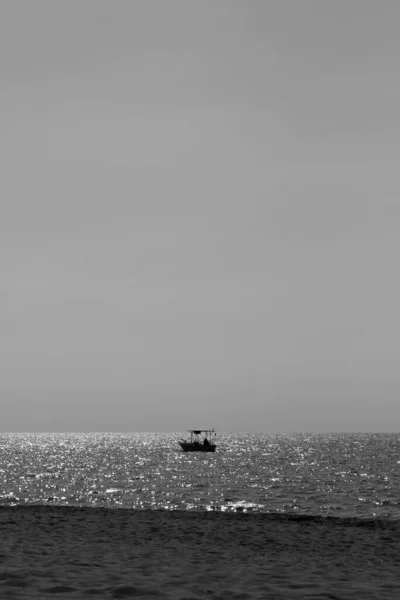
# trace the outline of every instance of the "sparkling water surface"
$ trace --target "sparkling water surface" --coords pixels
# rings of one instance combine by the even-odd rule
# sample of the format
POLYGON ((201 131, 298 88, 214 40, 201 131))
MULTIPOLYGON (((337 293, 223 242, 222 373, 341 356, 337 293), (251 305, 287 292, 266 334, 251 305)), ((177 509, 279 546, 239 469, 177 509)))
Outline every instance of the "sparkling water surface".
POLYGON ((216 453, 183 453, 177 443, 184 434, 146 433, 119 434, 115 433, 93 434, 0 434, 0 505, 35 504, 49 504, 144 509, 284 512, 317 515, 353 516, 371 518, 400 518, 400 434, 218 434, 216 453))

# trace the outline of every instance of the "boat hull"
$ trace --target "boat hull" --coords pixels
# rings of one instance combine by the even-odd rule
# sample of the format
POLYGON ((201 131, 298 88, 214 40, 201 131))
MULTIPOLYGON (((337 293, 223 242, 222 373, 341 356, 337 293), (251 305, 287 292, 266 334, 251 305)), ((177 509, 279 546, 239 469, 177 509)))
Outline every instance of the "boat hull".
POLYGON ((215 452, 216 448, 215 444, 204 445, 197 442, 180 442, 181 449, 185 452, 215 452))

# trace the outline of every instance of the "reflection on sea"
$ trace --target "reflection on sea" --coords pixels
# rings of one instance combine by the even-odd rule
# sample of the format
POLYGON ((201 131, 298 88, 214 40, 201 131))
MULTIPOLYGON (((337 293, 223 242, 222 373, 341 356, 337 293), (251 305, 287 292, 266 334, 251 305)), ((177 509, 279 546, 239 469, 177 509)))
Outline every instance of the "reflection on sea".
POLYGON ((183 453, 177 443, 183 434, 4 434, 0 435, 0 505, 37 503, 91 506, 126 507, 138 509, 195 510, 282 512, 346 516, 400 518, 400 436, 395 434, 307 434, 219 434, 217 452, 213 454, 183 453))

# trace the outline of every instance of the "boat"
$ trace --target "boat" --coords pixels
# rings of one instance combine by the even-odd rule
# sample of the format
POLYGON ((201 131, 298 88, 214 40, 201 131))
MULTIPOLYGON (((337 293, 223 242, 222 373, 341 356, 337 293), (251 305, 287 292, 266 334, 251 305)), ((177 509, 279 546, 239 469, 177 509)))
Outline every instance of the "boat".
POLYGON ((215 452, 216 448, 215 440, 216 434, 213 429, 198 430, 192 429, 194 430, 188 430, 190 434, 190 440, 181 440, 179 443, 181 447, 184 452, 215 452))

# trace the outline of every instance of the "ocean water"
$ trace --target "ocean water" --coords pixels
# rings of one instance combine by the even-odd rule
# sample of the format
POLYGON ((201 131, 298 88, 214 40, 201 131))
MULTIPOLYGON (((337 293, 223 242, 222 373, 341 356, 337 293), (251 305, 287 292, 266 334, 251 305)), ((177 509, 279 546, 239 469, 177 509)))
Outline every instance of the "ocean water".
POLYGON ((218 434, 216 453, 183 453, 177 443, 186 434, 144 433, 121 434, 113 433, 93 434, 0 434, 0 506, 42 504, 144 509, 233 511, 330 515, 345 517, 400 519, 400 434, 218 434))

